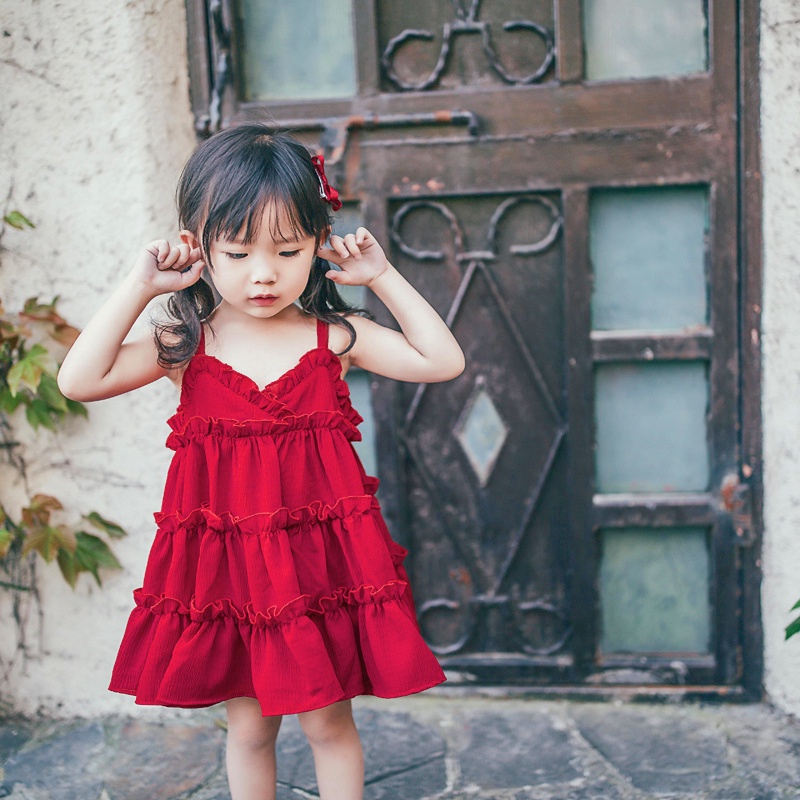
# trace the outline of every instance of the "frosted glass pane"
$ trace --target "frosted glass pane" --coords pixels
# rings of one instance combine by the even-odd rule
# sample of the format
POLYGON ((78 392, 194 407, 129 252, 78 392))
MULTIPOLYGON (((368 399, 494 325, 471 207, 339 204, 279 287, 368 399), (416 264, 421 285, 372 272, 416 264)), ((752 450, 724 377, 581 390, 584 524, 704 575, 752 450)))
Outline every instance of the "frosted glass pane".
POLYGON ((708 385, 706 364, 693 362, 677 363, 627 364, 602 365, 596 369, 595 382, 596 443, 595 450, 597 492, 635 492, 706 491, 709 481, 709 456, 707 438, 708 385))
POLYGON ((586 59, 586 78, 590 80, 637 78, 683 75, 707 71, 707 25, 704 0, 583 0, 583 17, 586 59))
POLYGON ((350 392, 352 404, 364 420, 359 429, 362 435, 362 440, 354 442, 354 446, 361 460, 368 475, 376 475, 375 428, 370 389, 370 374, 358 369, 353 369, 348 372, 346 379, 350 392))
POLYGON ((590 253, 594 274, 592 305, 592 323, 595 330, 644 329, 653 331, 670 330, 705 324, 707 320, 706 256, 708 224, 708 196, 706 187, 670 187, 627 190, 603 190, 592 193, 590 204, 590 253))
MULTIPOLYGON (((355 233, 359 227, 364 224, 362 211, 359 204, 352 202, 345 202, 340 210, 333 215, 333 233, 343 237, 349 233, 355 233)), ((367 302, 367 289, 363 286, 353 286, 341 285, 336 288, 346 302, 355 307, 364 308, 367 302)))
POLYGON ((320 99, 348 97, 356 94, 355 50, 352 23, 352 0, 326 0, 322 3, 316 0, 238 0, 238 48, 242 98, 247 101, 320 99))
POLYGON ((639 529, 629 528, 601 530, 602 552, 600 566, 601 648, 604 653, 625 652, 663 652, 708 653, 710 645, 709 559, 707 531, 701 528, 639 529))
POLYGON ((469 410, 463 414, 456 433, 456 437, 463 449, 482 487, 487 484, 501 449, 508 436, 509 430, 488 393, 484 388, 480 388, 468 402, 469 410))

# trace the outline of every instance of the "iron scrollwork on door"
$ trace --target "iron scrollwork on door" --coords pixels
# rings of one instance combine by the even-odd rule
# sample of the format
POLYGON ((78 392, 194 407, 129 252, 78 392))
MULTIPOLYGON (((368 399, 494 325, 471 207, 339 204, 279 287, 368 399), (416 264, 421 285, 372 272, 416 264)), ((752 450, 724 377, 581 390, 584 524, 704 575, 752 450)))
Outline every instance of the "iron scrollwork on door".
POLYGON ((381 57, 381 63, 386 76, 398 88, 405 91, 420 91, 432 88, 438 83, 446 68, 454 39, 461 34, 480 34, 483 51, 492 70, 506 83, 512 85, 527 85, 539 81, 548 73, 555 59, 555 47, 553 31, 529 19, 507 20, 502 26, 505 32, 526 31, 542 40, 546 50, 543 60, 535 71, 527 75, 515 76, 510 73, 499 58, 494 46, 490 22, 478 19, 481 0, 471 0, 469 9, 465 9, 462 0, 452 0, 456 16, 453 22, 445 23, 442 30, 442 44, 438 60, 432 72, 421 81, 411 82, 401 79, 394 67, 394 59, 398 51, 407 43, 414 40, 433 41, 436 37, 430 30, 408 29, 390 39, 381 57))
MULTIPOLYGON (((500 202, 491 216, 483 249, 465 250, 462 227, 453 211, 443 202, 431 200, 412 200, 401 205, 393 215, 391 229, 392 242, 403 254, 417 261, 444 261, 446 257, 443 250, 420 249, 409 245, 402 235, 403 221, 419 210, 433 211, 444 219, 449 227, 456 263, 465 266, 445 321, 453 328, 472 282, 480 275, 499 312, 500 320, 520 354, 528 377, 536 387, 550 420, 553 431, 538 473, 532 476, 531 488, 521 510, 519 519, 509 538, 504 557, 483 591, 471 591, 477 584, 478 565, 475 554, 463 545, 438 503, 434 501, 441 529, 451 542, 462 565, 451 578, 464 590, 460 597, 432 597, 419 604, 420 624, 425 632, 427 618, 448 618, 447 631, 458 631, 447 640, 431 643, 431 649, 441 657, 461 653, 493 624, 490 617, 501 622, 494 627, 503 631, 502 649, 511 652, 522 652, 532 656, 548 656, 560 651, 573 632, 568 617, 557 601, 547 596, 531 597, 524 588, 507 586, 510 570, 519 552, 566 431, 566 423, 548 386, 516 323, 492 273, 492 264, 498 260, 498 230, 508 211, 527 204, 544 210, 550 222, 549 227, 537 241, 508 245, 508 252, 517 256, 530 256, 544 253, 557 241, 564 223, 558 207, 546 196, 531 194, 511 197, 500 202), (547 618, 548 641, 540 646, 533 646, 524 632, 533 617, 547 618)), ((486 457, 465 454, 472 469, 478 494, 485 491, 504 441, 509 432, 493 405, 484 376, 479 375, 462 413, 451 432, 466 452, 469 445, 462 440, 462 435, 474 408, 482 401, 483 424, 494 422, 498 440, 488 444, 486 457)), ((412 429, 429 386, 422 383, 417 389, 407 411, 400 436, 405 451, 430 498, 437 498, 436 481, 416 443, 412 429)))

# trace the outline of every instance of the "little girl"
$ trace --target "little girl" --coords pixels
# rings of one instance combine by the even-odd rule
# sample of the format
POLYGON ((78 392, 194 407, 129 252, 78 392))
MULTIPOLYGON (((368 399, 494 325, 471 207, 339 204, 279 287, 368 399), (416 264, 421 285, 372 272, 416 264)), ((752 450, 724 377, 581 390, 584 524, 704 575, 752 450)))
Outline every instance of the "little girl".
POLYGON ((258 124, 245 124, 214 135, 199 146, 187 163, 179 183, 180 244, 154 240, 142 252, 129 275, 94 316, 67 355, 58 378, 64 395, 84 402, 113 397, 167 376, 181 391, 167 446, 174 450, 151 552, 114 668, 110 690, 135 695, 137 703, 196 708, 225 701, 228 720, 227 766, 232 800, 264 800, 276 794, 275 742, 282 715, 296 712, 312 748, 321 798, 342 800, 362 798, 363 756, 349 701, 357 695, 400 696, 424 690, 445 680, 441 669, 420 635, 403 561, 406 551, 391 539, 374 496, 378 481, 366 475, 352 447, 361 418, 351 406, 343 376, 352 365, 399 381, 442 382, 462 373, 463 352, 438 314, 388 262, 381 247, 364 227, 343 237, 330 236, 330 208, 342 205, 324 175, 323 160, 289 137, 258 124), (354 312, 338 295, 335 284, 369 286, 394 316, 403 332, 387 329, 354 312), (170 292, 171 321, 157 326, 155 337, 123 343, 133 324, 153 297, 170 292), (220 298, 219 304, 200 274, 206 265, 220 298))

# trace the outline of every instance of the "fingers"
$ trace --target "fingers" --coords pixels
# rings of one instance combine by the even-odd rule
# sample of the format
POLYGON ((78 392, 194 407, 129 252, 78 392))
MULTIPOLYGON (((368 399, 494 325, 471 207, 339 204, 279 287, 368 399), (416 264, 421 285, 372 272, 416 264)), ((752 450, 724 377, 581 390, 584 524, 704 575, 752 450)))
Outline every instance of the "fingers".
POLYGON ((334 261, 338 256, 335 250, 327 246, 322 246, 318 247, 316 254, 319 258, 329 261, 334 261))
POLYGON ((317 255, 327 260, 332 260, 336 263, 340 263, 350 258, 358 261, 365 255, 365 251, 375 245, 375 240, 367 229, 361 225, 355 232, 344 236, 334 235, 330 237, 328 246, 322 246, 317 250, 317 255))
POLYGON ((330 243, 329 247, 320 248, 319 256, 326 258, 322 251, 335 254, 332 260, 337 261, 343 261, 351 257, 358 261, 362 256, 360 244, 356 234, 351 233, 343 237, 336 235, 330 236, 330 243))
POLYGON ((154 242, 148 247, 149 252, 156 258, 156 268, 160 271, 172 270, 181 271, 201 260, 202 256, 200 248, 192 248, 186 241, 176 245, 172 245, 166 240, 161 239, 154 242))
POLYGON ((162 256, 160 251, 157 267, 161 272, 170 269, 179 269, 187 263, 190 250, 189 246, 184 243, 180 243, 182 244, 169 246, 169 249, 162 256))
POLYGON ((325 274, 326 278, 337 284, 346 285, 352 284, 352 281, 349 277, 346 272, 337 270, 328 270, 325 274))
POLYGON ((202 260, 197 260, 188 267, 184 268, 181 272, 182 284, 181 288, 185 288, 197 282, 201 277, 205 264, 202 260))

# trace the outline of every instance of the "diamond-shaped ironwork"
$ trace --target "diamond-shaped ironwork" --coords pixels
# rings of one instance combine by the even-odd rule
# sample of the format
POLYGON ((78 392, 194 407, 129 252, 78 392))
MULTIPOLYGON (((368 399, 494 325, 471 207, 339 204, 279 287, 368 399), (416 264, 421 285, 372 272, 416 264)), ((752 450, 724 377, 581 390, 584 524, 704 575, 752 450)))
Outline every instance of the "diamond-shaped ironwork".
MULTIPOLYGON (((501 487, 506 499, 502 513, 507 520, 500 529, 495 520, 492 535, 498 553, 504 548, 505 554, 500 564, 489 558, 477 558, 469 542, 464 540, 464 525, 452 524, 442 504, 437 475, 441 469, 436 452, 436 437, 445 431, 434 428, 428 436, 422 433, 419 425, 433 409, 423 400, 438 385, 420 384, 408 409, 402 436, 406 449, 427 492, 444 531, 481 584, 486 584, 489 596, 500 592, 510 568, 517 556, 530 521, 538 504, 567 428, 555 400, 508 307, 493 277, 490 258, 481 258, 482 253, 472 253, 447 319, 448 324, 454 328, 460 319, 477 318, 478 303, 492 307, 491 315, 500 324, 492 331, 493 349, 515 355, 517 366, 505 373, 504 391, 508 396, 528 397, 527 403, 539 405, 539 411, 535 412, 537 435, 543 442, 524 477, 525 489, 509 503, 509 486, 501 487)), ((518 446, 515 427, 498 397, 493 403, 503 410, 503 420, 510 426, 505 444, 518 446)), ((520 441, 530 439, 530 429, 519 428, 520 441)), ((465 406, 468 414, 477 391, 475 386, 465 406)), ((491 493, 495 487, 488 483, 482 488, 491 493)), ((455 435, 459 447, 465 447, 455 435)), ((492 387, 488 379, 484 386, 492 387)), ((464 412, 458 417, 466 419, 464 412)))
POLYGON ((467 403, 456 428, 455 435, 477 477, 481 487, 486 486, 501 450, 509 434, 509 429, 500 415, 487 391, 479 380, 473 393, 467 403))
POLYGON ((400 230, 404 217, 422 208, 438 212, 450 225, 456 262, 462 269, 459 284, 445 319, 450 328, 465 323, 490 332, 492 356, 487 354, 481 342, 473 342, 472 354, 488 371, 477 379, 459 414, 451 439, 443 426, 426 424, 445 398, 437 397, 438 385, 420 384, 410 402, 400 436, 420 490, 430 499, 420 519, 427 525, 434 516, 452 546, 460 577, 442 595, 432 586, 418 612, 424 628, 428 616, 448 612, 461 620, 459 624, 449 617, 450 640, 437 642, 435 652, 446 656, 461 652, 472 641, 490 634, 492 614, 505 618, 497 647, 511 652, 518 648, 530 655, 548 655, 560 651, 571 634, 568 614, 555 602, 531 595, 509 577, 553 469, 567 429, 557 401, 535 359, 494 276, 494 264, 499 260, 497 232, 501 221, 509 210, 524 203, 541 205, 550 215, 551 226, 540 242, 506 245, 508 254, 528 256, 546 252, 561 235, 562 219, 557 207, 542 195, 511 197, 501 202, 492 216, 486 250, 467 250, 460 223, 448 205, 426 199, 403 204, 394 215, 392 229, 393 242, 404 255, 418 261, 445 261, 445 250, 415 249, 406 244, 400 230), (480 497, 462 497, 438 479, 457 448, 461 448, 483 491, 480 497), (537 442, 526 471, 492 483, 491 478, 505 447, 520 457, 519 449, 537 442), (551 639, 533 647, 527 640, 528 616, 534 612, 556 620, 551 639), (468 514, 476 514, 484 528, 477 535, 491 534, 491 549, 475 539, 468 514), (494 386, 502 388, 502 394, 489 395, 494 386), (522 589, 520 603, 514 593, 522 589))

